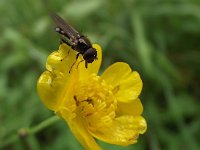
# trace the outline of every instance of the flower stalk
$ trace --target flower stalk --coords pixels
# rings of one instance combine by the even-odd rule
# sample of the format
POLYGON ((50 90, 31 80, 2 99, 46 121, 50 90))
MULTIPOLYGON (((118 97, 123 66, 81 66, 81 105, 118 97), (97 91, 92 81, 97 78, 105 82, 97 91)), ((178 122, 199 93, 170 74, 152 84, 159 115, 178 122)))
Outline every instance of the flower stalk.
POLYGON ((27 128, 21 128, 16 132, 18 133, 16 133, 11 136, 6 140, 0 144, 0 148, 4 148, 12 144, 21 139, 23 139, 29 136, 30 135, 31 135, 35 134, 48 127, 52 125, 62 119, 59 118, 61 117, 55 116, 53 116, 43 121, 37 125, 33 127, 27 128))

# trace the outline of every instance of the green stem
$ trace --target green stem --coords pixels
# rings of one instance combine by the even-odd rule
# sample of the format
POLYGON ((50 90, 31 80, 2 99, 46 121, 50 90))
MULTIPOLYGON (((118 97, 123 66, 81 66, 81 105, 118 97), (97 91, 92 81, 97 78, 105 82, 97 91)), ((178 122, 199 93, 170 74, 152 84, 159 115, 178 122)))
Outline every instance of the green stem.
POLYGON ((51 117, 43 121, 37 125, 31 128, 23 128, 19 129, 17 134, 15 134, 6 140, 2 143, 0 145, 0 149, 9 145, 17 141, 18 140, 20 139, 18 138, 23 138, 29 135, 34 134, 53 124, 59 120, 61 119, 57 116, 52 116, 54 117, 51 117))
POLYGON ((53 116, 53 117, 47 119, 42 122, 34 127, 33 127, 29 129, 28 130, 28 134, 33 134, 38 132, 49 126, 53 124, 59 120, 61 119, 57 116, 53 116))

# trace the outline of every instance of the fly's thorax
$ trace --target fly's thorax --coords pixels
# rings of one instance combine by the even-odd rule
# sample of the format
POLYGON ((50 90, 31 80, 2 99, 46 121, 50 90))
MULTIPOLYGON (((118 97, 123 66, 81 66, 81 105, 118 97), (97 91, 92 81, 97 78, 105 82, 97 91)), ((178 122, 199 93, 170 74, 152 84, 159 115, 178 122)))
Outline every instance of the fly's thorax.
POLYGON ((75 45, 74 46, 76 50, 82 54, 84 54, 88 49, 92 47, 91 43, 90 42, 86 37, 83 36, 81 37, 77 40, 77 44, 75 45))

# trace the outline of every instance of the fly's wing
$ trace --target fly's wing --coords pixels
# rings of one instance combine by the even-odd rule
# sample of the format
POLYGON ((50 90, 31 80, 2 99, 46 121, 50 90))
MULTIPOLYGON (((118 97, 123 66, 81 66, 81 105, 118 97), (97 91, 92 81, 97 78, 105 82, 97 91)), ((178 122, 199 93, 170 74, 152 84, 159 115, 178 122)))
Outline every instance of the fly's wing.
POLYGON ((61 17, 54 13, 51 13, 50 15, 54 21, 58 28, 59 26, 60 30, 61 28, 62 30, 67 37, 72 40, 77 40, 75 39, 80 38, 80 33, 77 31, 63 20, 61 17))

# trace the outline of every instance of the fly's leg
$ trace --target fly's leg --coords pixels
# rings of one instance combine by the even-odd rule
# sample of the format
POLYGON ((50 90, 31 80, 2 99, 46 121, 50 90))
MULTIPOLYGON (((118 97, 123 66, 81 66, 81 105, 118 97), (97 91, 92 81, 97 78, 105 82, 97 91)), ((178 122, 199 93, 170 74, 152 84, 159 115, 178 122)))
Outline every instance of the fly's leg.
POLYGON ((78 53, 76 56, 76 61, 78 58, 81 53, 78 53))
POLYGON ((78 62, 78 64, 76 68, 77 70, 79 65, 79 64, 85 60, 80 60, 82 61, 78 62))
POLYGON ((85 60, 85 68, 88 68, 88 64, 85 60))
MULTIPOLYGON (((75 64, 78 58, 81 53, 78 53, 76 56, 76 60, 72 65, 69 71, 70 74, 71 70, 75 64)), ((79 65, 81 63, 77 64, 79 65)), ((78 68, 78 65, 77 67, 78 68)))
POLYGON ((71 43, 70 43, 66 40, 63 38, 60 39, 60 44, 64 43, 71 47, 71 43))
MULTIPOLYGON (((60 44, 63 44, 64 43, 71 47, 71 44, 63 38, 60 39, 60 44)), ((70 52, 70 48, 67 53, 67 54, 68 55, 61 59, 62 62, 66 57, 68 57, 68 56, 70 52)))

